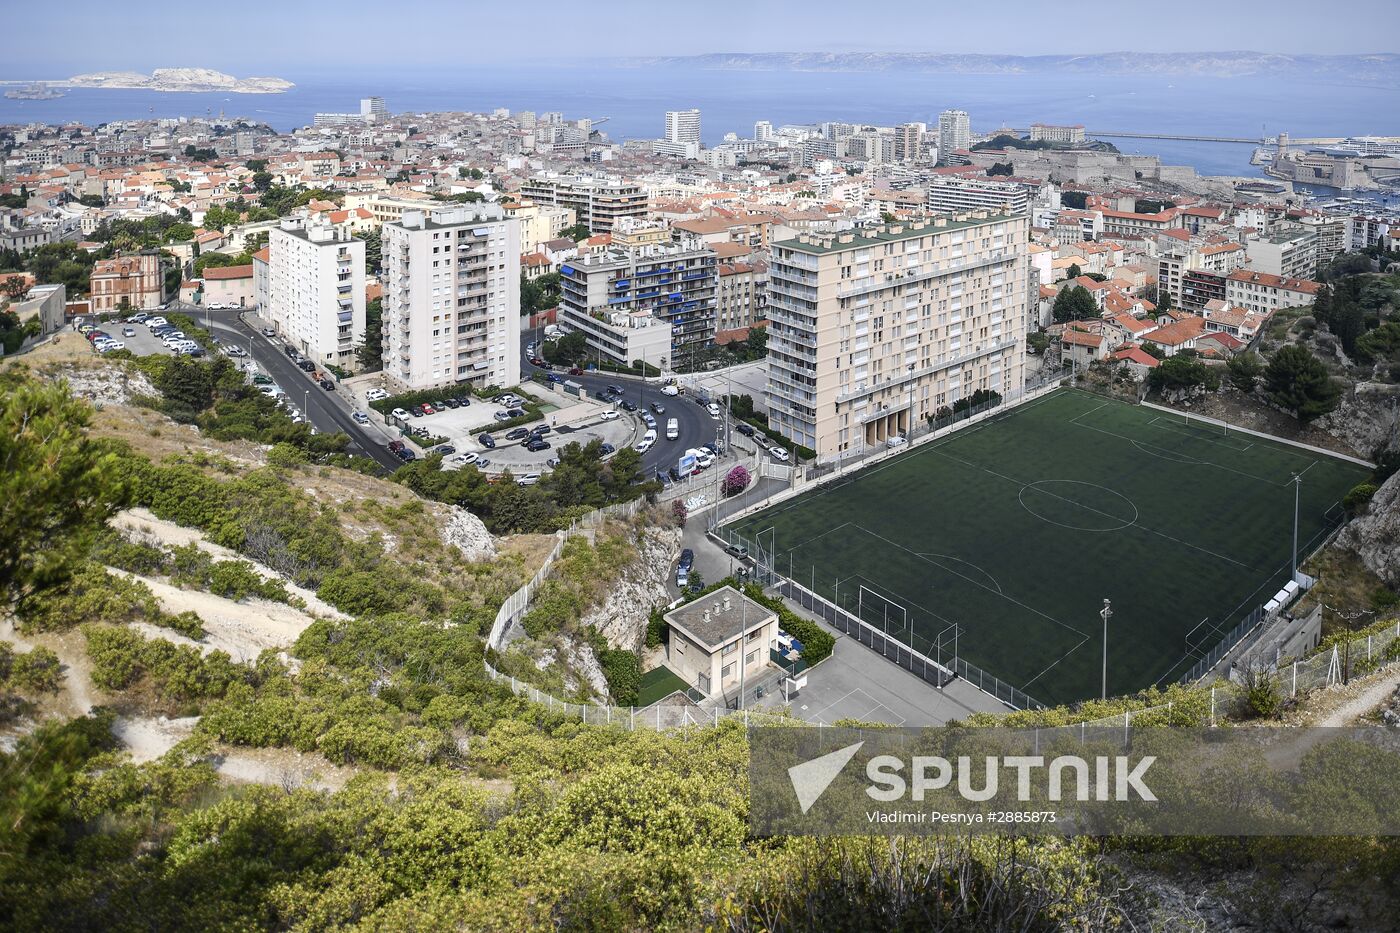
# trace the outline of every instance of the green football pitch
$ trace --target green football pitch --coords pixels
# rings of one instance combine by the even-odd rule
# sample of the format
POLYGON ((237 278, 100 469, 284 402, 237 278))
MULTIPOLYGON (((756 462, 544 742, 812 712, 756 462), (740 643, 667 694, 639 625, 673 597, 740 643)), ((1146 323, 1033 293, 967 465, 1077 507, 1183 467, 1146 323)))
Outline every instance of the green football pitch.
POLYGON ((1369 472, 1354 463, 1169 413, 1060 389, 998 416, 816 489, 727 526, 779 572, 927 655, 947 662, 956 630, 958 656, 1043 703, 1066 703, 1100 695, 1103 599, 1113 600, 1108 639, 1108 694, 1115 695, 1175 681, 1290 580, 1296 473, 1301 475, 1298 545, 1305 556, 1341 518, 1340 498, 1369 472))

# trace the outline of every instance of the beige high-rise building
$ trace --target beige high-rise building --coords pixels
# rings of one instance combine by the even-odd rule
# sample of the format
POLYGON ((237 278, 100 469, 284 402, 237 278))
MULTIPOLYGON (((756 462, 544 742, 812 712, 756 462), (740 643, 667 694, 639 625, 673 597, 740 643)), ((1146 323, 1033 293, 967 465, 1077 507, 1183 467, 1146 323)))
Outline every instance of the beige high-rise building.
POLYGON ((954 164, 954 154, 956 150, 969 148, 971 141, 969 114, 961 110, 949 110, 941 113, 939 119, 939 161, 948 164, 954 164))
POLYGON ((809 234, 775 244, 768 286, 769 348, 768 406, 770 426, 825 459, 877 445, 981 388, 1007 396, 1022 389, 1027 306, 1028 218, 977 211, 969 214, 827 234, 809 234))

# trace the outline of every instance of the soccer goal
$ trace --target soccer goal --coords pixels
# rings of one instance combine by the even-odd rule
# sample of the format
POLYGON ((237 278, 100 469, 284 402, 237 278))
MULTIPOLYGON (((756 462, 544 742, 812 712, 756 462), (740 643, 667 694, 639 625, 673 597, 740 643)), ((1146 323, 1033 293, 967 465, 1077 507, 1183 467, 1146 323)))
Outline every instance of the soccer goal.
POLYGON ((857 604, 857 616, 872 626, 881 630, 888 636, 908 643, 910 633, 907 607, 881 594, 864 584, 859 584, 857 604))

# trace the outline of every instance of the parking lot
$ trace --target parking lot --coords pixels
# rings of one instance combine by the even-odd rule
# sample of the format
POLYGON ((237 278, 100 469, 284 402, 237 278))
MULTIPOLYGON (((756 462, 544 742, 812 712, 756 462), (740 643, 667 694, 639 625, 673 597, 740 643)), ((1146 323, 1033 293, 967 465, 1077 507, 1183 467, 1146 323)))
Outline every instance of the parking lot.
POLYGON ((171 355, 172 351, 165 347, 160 338, 153 335, 145 324, 125 324, 115 321, 98 323, 98 328, 123 344, 125 349, 137 356, 160 354, 171 355), (124 333, 130 330, 130 334, 124 333))

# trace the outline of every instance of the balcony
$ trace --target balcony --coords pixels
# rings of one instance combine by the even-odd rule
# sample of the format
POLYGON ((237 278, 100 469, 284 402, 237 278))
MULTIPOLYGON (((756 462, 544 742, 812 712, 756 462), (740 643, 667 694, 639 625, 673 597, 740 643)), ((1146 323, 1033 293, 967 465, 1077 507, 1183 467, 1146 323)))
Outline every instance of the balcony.
POLYGON ((835 400, 839 403, 870 395, 876 392, 886 390, 943 370, 1014 347, 1017 342, 1014 338, 1006 338, 999 341, 993 341, 979 344, 963 353, 945 357, 928 365, 915 369, 912 373, 902 371, 882 382, 871 382, 864 388, 842 391, 835 400))
POLYGON ((839 298, 846 298, 954 274, 971 269, 984 267, 1009 261, 1015 259, 1015 254, 1002 251, 985 256, 966 259, 960 262, 936 265, 925 269, 907 270, 901 273, 889 273, 884 275, 883 279, 855 283, 837 293, 839 298))

